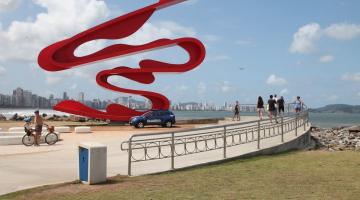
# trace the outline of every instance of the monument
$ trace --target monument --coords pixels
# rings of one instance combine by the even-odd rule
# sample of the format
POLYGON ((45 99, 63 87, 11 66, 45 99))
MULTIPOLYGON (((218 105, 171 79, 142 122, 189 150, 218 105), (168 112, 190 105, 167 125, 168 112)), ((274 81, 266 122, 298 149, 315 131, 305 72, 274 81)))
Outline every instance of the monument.
MULTIPOLYGON (((167 97, 161 94, 149 91, 144 91, 124 88, 113 85, 108 82, 108 78, 112 76, 121 76, 136 82, 143 84, 150 84, 154 82, 156 73, 182 73, 193 69, 200 65, 204 59, 206 51, 204 46, 198 39, 187 37, 175 39, 161 39, 140 45, 118 44, 112 45, 89 55, 79 57, 74 55, 74 51, 81 45, 90 41, 101 39, 115 40, 128 37, 134 33, 142 27, 156 11, 182 2, 186 0, 161 0, 156 3, 116 18, 91 28, 72 37, 55 43, 43 49, 38 56, 38 62, 41 68, 48 71, 55 72, 65 70, 95 62, 118 57, 175 46, 179 46, 188 53, 189 57, 188 62, 181 64, 174 64, 148 59, 141 60, 139 63, 139 68, 133 68, 126 66, 119 66, 112 69, 104 70, 99 72, 96 77, 97 84, 112 91, 142 96, 150 100, 152 104, 152 109, 160 109, 165 110, 169 109, 170 103, 167 97)), ((72 100, 65 100, 54 106, 55 110, 97 119, 108 119, 114 121, 128 121, 132 116, 140 115, 144 113, 119 104, 112 104, 107 106, 106 111, 102 111, 91 108, 80 102, 72 100)))

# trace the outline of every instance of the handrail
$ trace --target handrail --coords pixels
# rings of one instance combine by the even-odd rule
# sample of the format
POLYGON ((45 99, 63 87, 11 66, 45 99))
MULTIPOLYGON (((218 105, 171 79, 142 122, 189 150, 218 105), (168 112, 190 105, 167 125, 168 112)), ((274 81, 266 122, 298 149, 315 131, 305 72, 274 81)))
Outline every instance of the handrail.
MULTIPOLYGON (((191 129, 191 131, 198 131, 210 129, 221 128, 225 126, 229 127, 232 126, 237 126, 245 124, 255 123, 259 121, 260 120, 251 120, 253 121, 240 122, 232 124, 224 125, 220 125, 208 127, 199 128, 191 129)), ((172 133, 178 133, 187 132, 190 130, 181 130, 177 131, 172 131, 157 133, 147 133, 132 135, 129 139, 129 140, 133 138, 134 137, 145 136, 160 135, 164 135, 172 133)), ((286 117, 296 116, 296 113, 287 113, 286 117)), ((262 122, 269 121, 271 120, 269 119, 263 119, 262 122)))
POLYGON ((171 169, 174 169, 174 161, 175 157, 210 151, 219 149, 223 149, 224 153, 224 160, 226 157, 226 148, 252 142, 257 142, 258 149, 260 146, 260 140, 281 135, 281 141, 284 142, 284 134, 295 130, 295 135, 297 135, 298 129, 299 127, 304 126, 304 130, 309 121, 308 112, 309 111, 305 110, 298 113, 287 113, 280 117, 280 123, 271 123, 270 119, 256 120, 231 124, 199 128, 188 130, 175 131, 159 133, 141 134, 132 135, 128 141, 121 143, 121 151, 128 151, 128 175, 131 176, 131 166, 132 162, 139 162, 160 159, 171 158, 171 169), (140 150, 141 157, 136 157, 135 153, 139 153, 140 150))

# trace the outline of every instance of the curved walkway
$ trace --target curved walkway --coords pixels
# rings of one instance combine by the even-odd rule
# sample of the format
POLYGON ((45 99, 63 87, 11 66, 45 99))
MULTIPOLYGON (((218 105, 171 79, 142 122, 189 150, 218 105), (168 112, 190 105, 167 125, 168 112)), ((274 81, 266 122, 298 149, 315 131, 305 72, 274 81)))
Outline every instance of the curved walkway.
MULTIPOLYGON (((44 145, 37 148, 18 145, 12 146, 0 146, 0 194, 2 194, 43 185, 53 184, 73 181, 78 179, 78 151, 77 147, 79 142, 94 141, 108 145, 108 153, 107 176, 114 176, 118 174, 126 175, 128 172, 128 155, 127 151, 120 151, 120 143, 128 140, 130 135, 135 134, 147 133, 157 131, 164 131, 164 129, 149 129, 139 130, 132 129, 124 131, 98 131, 91 134, 76 134, 72 133, 66 134, 62 134, 63 141, 60 142, 53 146, 44 145)), ((221 149, 217 150, 190 155, 176 158, 175 163, 175 168, 187 167, 195 164, 204 163, 223 158, 223 154, 221 149)), ((141 162, 133 164, 133 175, 138 175, 166 171, 170 169, 170 159, 163 159, 151 161, 144 163, 141 162)), ((251 152, 257 151, 257 144, 253 142, 227 148, 227 155, 228 158, 241 155, 251 152)), ((261 149, 282 144, 280 136, 268 138, 261 142, 261 149)), ((285 141, 290 141, 305 134, 309 128, 308 124, 305 131, 299 129, 298 136, 295 136, 295 132, 290 132, 284 136, 285 141)), ((254 117, 242 117, 242 121, 249 121, 254 120, 254 117)))
POLYGON ((128 152, 128 175, 139 175, 166 171, 208 163, 246 155, 268 154, 280 152, 288 150, 304 148, 310 142, 308 133, 311 124, 308 121, 308 112, 305 111, 298 114, 289 114, 285 117, 277 119, 279 123, 271 122, 268 119, 228 123, 222 125, 212 126, 185 131, 147 134, 140 134, 131 136, 128 141, 123 142, 121 146, 122 150, 128 152), (302 142, 293 141, 298 139, 302 142))

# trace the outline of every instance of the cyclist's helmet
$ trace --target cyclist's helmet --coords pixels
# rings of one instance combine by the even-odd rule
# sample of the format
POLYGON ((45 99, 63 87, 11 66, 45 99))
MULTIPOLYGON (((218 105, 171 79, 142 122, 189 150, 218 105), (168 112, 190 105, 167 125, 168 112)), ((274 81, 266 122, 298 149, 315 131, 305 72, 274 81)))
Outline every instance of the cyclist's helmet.
POLYGON ((23 120, 28 123, 31 122, 31 117, 27 117, 23 120))

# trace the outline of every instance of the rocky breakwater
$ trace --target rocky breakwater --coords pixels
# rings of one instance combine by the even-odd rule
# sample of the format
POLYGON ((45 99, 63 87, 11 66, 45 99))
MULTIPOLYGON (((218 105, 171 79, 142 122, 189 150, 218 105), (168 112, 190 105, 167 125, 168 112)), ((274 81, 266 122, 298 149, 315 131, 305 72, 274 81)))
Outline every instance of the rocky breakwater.
POLYGON ((321 149, 326 149, 331 151, 335 151, 352 150, 360 151, 360 126, 354 126, 350 127, 341 127, 328 129, 314 128, 313 128, 311 132, 312 138, 316 143, 316 148, 321 149))

